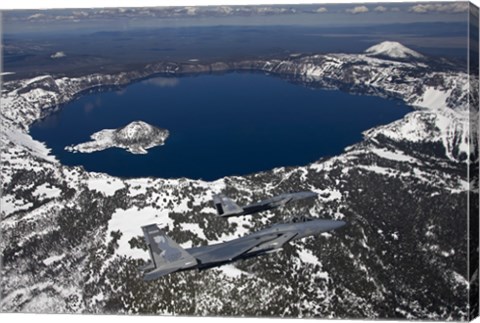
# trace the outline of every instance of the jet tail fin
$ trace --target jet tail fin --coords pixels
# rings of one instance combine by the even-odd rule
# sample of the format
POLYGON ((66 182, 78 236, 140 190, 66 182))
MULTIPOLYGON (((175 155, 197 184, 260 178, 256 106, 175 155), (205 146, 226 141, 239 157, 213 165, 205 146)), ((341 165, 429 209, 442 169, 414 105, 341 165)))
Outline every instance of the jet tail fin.
POLYGON ((144 273, 144 280, 146 281, 155 279, 173 272, 192 267, 194 267, 198 264, 196 259, 192 256, 184 249, 179 246, 175 241, 170 238, 155 224, 153 224, 142 227, 144 237, 149 249, 151 260, 151 262, 142 268, 144 271, 151 270, 144 273))
POLYGON ((219 216, 226 217, 239 215, 243 214, 244 210, 244 209, 240 207, 232 200, 226 196, 222 194, 218 194, 213 196, 213 201, 216 209, 219 216))

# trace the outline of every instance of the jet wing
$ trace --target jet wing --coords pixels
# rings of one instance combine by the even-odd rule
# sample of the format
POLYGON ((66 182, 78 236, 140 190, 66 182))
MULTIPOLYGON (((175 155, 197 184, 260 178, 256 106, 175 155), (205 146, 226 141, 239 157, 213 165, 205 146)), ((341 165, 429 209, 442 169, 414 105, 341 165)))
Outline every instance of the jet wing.
POLYGON ((202 250, 197 249, 195 256, 201 263, 214 263, 234 260, 251 250, 261 245, 277 239, 281 237, 282 242, 288 241, 296 235, 295 233, 284 233, 282 234, 270 234, 262 236, 252 237, 247 237, 244 239, 239 239, 211 246, 203 247, 202 250))
POLYGON ((276 207, 283 206, 292 201, 293 199, 293 197, 291 196, 284 196, 286 197, 282 197, 282 198, 272 202, 270 205, 273 207, 276 207))

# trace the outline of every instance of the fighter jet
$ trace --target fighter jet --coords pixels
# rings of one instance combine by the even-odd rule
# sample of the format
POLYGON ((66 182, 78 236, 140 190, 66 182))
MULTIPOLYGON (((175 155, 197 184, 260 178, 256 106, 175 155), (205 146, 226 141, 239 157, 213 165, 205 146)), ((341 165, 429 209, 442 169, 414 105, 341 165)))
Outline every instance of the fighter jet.
POLYGON ((293 201, 312 198, 316 198, 319 194, 309 191, 304 192, 288 193, 283 194, 255 203, 242 207, 238 206, 233 200, 222 194, 213 195, 213 201, 219 216, 223 217, 242 216, 272 209, 285 206, 287 204, 293 201))
POLYGON ((202 270, 222 265, 242 259, 246 259, 279 250, 286 244, 293 241, 343 227, 346 223, 342 221, 313 219, 298 219, 292 223, 276 224, 269 228, 226 242, 204 246, 184 249, 168 236, 155 224, 144 226, 142 228, 149 251, 151 260, 144 266, 140 268, 144 281, 150 281, 175 272, 195 269, 202 270))

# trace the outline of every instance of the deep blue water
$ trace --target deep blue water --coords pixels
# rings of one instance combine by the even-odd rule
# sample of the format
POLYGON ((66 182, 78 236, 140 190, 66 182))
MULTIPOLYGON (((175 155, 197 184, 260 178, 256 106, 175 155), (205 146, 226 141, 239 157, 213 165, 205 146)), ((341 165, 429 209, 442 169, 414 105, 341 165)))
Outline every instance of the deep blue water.
POLYGON ((399 101, 369 96, 352 95, 343 92, 311 89, 271 76, 249 73, 232 73, 223 75, 205 75, 176 78, 156 78, 133 84, 122 90, 85 95, 66 105, 58 112, 32 126, 31 133, 34 138, 45 142, 62 163, 68 165, 83 165, 87 170, 104 172, 117 176, 128 177, 151 176, 167 178, 183 177, 210 180, 229 175, 243 175, 280 166, 305 165, 322 157, 340 154, 346 146, 361 141, 361 131, 399 119, 411 109, 399 101), (150 149, 146 155, 134 155, 122 149, 114 148, 89 154, 64 151, 65 146, 88 141, 91 134, 106 128, 118 128, 136 120, 142 120, 156 126, 168 129, 171 133, 165 145, 150 149))

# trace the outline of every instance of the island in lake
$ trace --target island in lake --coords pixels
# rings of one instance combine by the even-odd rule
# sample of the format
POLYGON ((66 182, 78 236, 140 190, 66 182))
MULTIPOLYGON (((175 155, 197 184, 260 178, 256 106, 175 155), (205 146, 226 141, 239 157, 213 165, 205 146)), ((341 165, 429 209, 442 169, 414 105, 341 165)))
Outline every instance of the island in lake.
POLYGON ((72 152, 90 153, 103 150, 114 147, 123 148, 133 154, 146 154, 148 149, 157 146, 163 145, 169 135, 169 131, 166 129, 159 128, 142 121, 134 121, 123 127, 115 129, 105 129, 91 135, 91 141, 75 145, 65 147, 65 150, 72 152))

